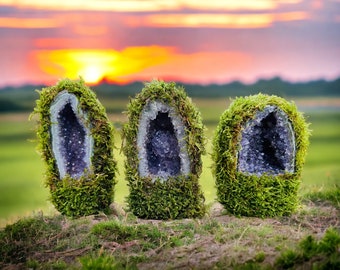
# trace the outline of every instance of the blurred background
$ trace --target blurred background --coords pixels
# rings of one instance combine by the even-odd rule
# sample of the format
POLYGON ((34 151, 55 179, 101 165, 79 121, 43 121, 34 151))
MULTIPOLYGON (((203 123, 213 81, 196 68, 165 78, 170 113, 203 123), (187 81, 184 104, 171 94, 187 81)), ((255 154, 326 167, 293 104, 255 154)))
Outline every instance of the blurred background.
MULTIPOLYGON (((39 96, 35 90, 53 84, 63 78, 78 79, 80 75, 96 93, 116 128, 115 138, 117 149, 121 144, 120 129, 126 118, 123 113, 129 100, 143 88, 143 83, 156 78, 177 83, 184 86, 188 94, 200 110, 206 127, 208 154, 203 157, 204 167, 201 182, 208 203, 215 201, 214 180, 210 170, 211 162, 211 140, 220 116, 230 103, 230 98, 259 93, 275 94, 294 101, 305 115, 313 134, 302 179, 300 194, 316 190, 333 188, 340 183, 340 0, 262 0, 252 1, 212 0, 208 1, 194 0, 126 0, 48 0, 0 0, 0 226, 36 211, 55 212, 48 200, 49 192, 44 185, 44 164, 35 149, 37 144, 34 129, 37 120, 27 121, 39 96)), ((125 182, 123 164, 124 158, 118 149, 114 151, 119 164, 118 184, 116 188, 115 202, 124 203, 128 190, 125 182)))

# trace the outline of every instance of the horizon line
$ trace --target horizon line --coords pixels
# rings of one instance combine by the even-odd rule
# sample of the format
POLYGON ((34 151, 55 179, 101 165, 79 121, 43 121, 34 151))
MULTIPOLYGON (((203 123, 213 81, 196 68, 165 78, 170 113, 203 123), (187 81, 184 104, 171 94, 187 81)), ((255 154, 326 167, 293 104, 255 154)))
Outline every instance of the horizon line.
MULTIPOLYGON (((224 85, 228 85, 232 84, 237 83, 244 85, 252 85, 257 83, 261 81, 268 81, 279 80, 286 83, 295 84, 300 84, 316 82, 324 81, 325 82, 331 82, 336 81, 340 79, 340 74, 333 78, 327 78, 323 77, 304 80, 291 80, 280 76, 264 77, 260 77, 250 82, 245 81, 240 79, 236 79, 225 82, 213 82, 209 83, 189 82, 184 82, 180 80, 177 80, 169 78, 154 78, 150 80, 133 80, 126 82, 122 82, 112 81, 105 78, 97 83, 93 83, 87 82, 82 78, 76 79, 69 79, 75 81, 84 80, 85 84, 90 87, 96 87, 102 85, 106 85, 125 86, 139 83, 142 84, 150 82, 153 80, 156 80, 168 82, 173 82, 180 85, 193 85, 205 87, 215 85, 223 86, 224 85)), ((55 83, 51 83, 37 82, 38 83, 31 82, 3 85, 0 84, 0 91, 7 88, 21 88, 29 86, 39 86, 39 87, 43 86, 47 87, 55 84, 60 80, 56 80, 55 83)))

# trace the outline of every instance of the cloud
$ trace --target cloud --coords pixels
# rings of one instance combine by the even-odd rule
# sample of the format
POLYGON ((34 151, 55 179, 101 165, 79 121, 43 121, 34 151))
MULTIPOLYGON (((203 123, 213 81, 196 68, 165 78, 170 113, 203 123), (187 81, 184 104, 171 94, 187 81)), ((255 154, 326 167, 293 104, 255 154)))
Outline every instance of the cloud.
POLYGON ((232 0, 212 0, 208 1, 204 0, 175 0, 171 1, 157 0, 88 0, 74 0, 70 1, 50 0, 3 0, 1 4, 6 5, 28 8, 56 10, 98 10, 105 11, 128 12, 141 12, 179 10, 189 9, 196 10, 223 10, 227 11, 236 10, 272 10, 282 5, 301 3, 301 0, 243 0, 238 1, 232 0))
POLYGON ((210 14, 206 13, 202 14, 154 14, 143 16, 127 17, 125 20, 127 24, 133 27, 139 27, 143 26, 150 27, 177 27, 200 28, 204 27, 215 28, 257 28, 268 27, 277 22, 287 21, 306 20, 310 16, 305 12, 288 12, 284 13, 279 13, 247 14, 210 14))
POLYGON ((260 76, 283 76, 294 79, 328 78, 340 73, 338 61, 340 55, 339 46, 339 14, 340 6, 339 1, 310 1, 289 0, 273 1, 269 0, 249 1, 207 1, 185 0, 180 1, 148 0, 142 1, 76 0, 72 1, 2 0, 0 6, 0 68, 2 72, 0 79, 0 85, 11 84, 17 82, 41 82, 50 83, 66 76, 73 78, 83 75, 86 80, 93 82, 105 79, 120 82, 126 82, 139 79, 146 80, 156 77, 199 83, 224 82, 237 78, 244 81, 254 80, 260 76))
POLYGON ((56 28, 60 27, 64 25, 62 21, 59 21, 52 18, 25 18, 5 17, 0 17, 0 28, 9 28, 26 29, 33 28, 37 29, 48 28, 56 28))
POLYGON ((178 80, 193 83, 200 83, 204 84, 213 83, 221 83, 232 78, 240 78, 240 74, 247 71, 252 66, 252 60, 251 56, 241 52, 223 51, 225 52, 211 52, 179 53, 174 51, 171 55, 168 60, 148 67, 132 75, 134 76, 128 75, 121 78, 128 81, 132 79, 145 80, 150 80, 154 78, 169 80, 178 80))
POLYGON ((3 0, 2 5, 33 9, 54 10, 73 10, 82 11, 87 10, 96 11, 105 11, 128 12, 137 12, 154 11, 174 9, 176 6, 176 2, 169 1, 153 0, 146 0, 142 1, 134 0, 129 0, 125 1, 119 0, 74 0, 70 1, 50 0, 3 0))

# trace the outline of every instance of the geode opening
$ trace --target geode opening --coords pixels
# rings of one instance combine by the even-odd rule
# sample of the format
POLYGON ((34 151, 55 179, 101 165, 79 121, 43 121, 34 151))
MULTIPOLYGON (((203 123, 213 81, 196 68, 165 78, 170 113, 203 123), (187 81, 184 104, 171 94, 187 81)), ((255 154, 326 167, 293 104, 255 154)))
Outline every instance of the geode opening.
POLYGON ((294 172, 295 158, 295 137, 292 126, 286 114, 281 110, 275 106, 266 106, 263 111, 258 112, 253 119, 248 121, 243 128, 241 135, 240 145, 240 149, 238 153, 238 171, 249 174, 254 174, 260 176, 264 174, 275 175, 294 172))
POLYGON ((163 181, 170 177, 181 175, 188 175, 190 171, 190 162, 188 157, 185 136, 185 130, 182 121, 173 108, 159 101, 152 101, 147 104, 142 111, 140 119, 139 128, 137 136, 137 142, 139 162, 139 172, 141 177, 151 177, 154 179, 158 178, 163 181))
POLYGON ((54 154, 61 179, 68 175, 69 175, 73 178, 77 179, 84 175, 85 173, 90 171, 93 142, 90 130, 86 123, 87 116, 78 106, 78 100, 76 96, 65 91, 59 92, 50 108, 51 119, 51 123, 52 150, 54 154))
POLYGON ((150 121, 149 132, 148 138, 146 144, 147 158, 149 170, 151 174, 156 175, 165 175, 174 176, 180 174, 180 167, 179 148, 177 139, 175 134, 173 125, 169 117, 168 113, 158 112, 156 119, 150 121))

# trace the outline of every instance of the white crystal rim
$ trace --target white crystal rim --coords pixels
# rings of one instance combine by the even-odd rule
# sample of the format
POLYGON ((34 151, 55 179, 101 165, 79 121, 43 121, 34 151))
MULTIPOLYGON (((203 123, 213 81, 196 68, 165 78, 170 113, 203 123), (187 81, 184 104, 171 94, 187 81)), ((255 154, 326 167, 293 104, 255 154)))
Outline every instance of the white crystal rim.
MULTIPOLYGON (((60 136, 54 136, 54 134, 60 134, 60 127, 58 123, 58 115, 61 110, 69 103, 74 113, 77 117, 80 125, 84 128, 85 132, 85 155, 83 158, 89 173, 91 170, 91 160, 93 153, 93 138, 91 134, 90 129, 86 124, 89 123, 87 114, 80 108, 78 99, 75 95, 70 93, 66 90, 63 90, 56 96, 50 108, 51 126, 52 149, 57 165, 60 177, 62 180, 67 174, 65 160, 59 150, 59 147, 61 143, 61 139, 60 136)), ((80 178, 83 174, 77 176, 74 178, 80 178)))
POLYGON ((179 157, 180 155, 180 174, 185 176, 189 175, 190 171, 190 162, 187 150, 187 144, 185 138, 185 130, 183 122, 174 108, 158 100, 154 100, 148 102, 144 107, 141 113, 138 132, 137 137, 137 144, 139 164, 138 170, 141 177, 151 177, 154 181, 158 178, 162 182, 166 181, 169 177, 169 175, 154 175, 149 172, 148 166, 146 146, 145 143, 147 138, 150 122, 156 118, 159 112, 168 113, 172 123, 179 146, 180 150, 179 157))

